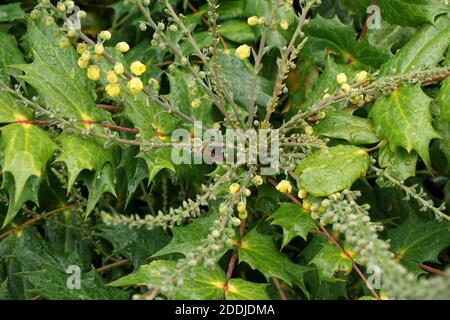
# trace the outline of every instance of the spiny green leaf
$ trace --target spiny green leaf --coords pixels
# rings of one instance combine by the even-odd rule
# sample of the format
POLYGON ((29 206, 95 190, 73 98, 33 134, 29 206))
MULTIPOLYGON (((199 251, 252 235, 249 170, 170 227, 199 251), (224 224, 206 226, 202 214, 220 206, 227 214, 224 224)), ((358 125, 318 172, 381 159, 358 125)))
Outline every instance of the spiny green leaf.
POLYGON ((283 228, 283 238, 282 247, 286 246, 294 237, 299 236, 306 240, 309 231, 317 226, 316 222, 312 219, 310 213, 297 204, 291 203, 282 203, 279 209, 272 214, 270 218, 273 219, 272 224, 280 226, 283 228))
MULTIPOLYGON (((240 106, 246 106, 248 102, 248 95, 253 78, 253 70, 249 70, 244 62, 233 55, 223 54, 218 57, 218 62, 221 66, 220 71, 220 76, 226 82, 225 86, 228 91, 232 93, 234 99, 240 106)), ((258 75, 256 90, 256 103, 261 106, 266 106, 272 96, 273 82, 258 75)))
POLYGON ((18 75, 18 71, 8 67, 9 65, 25 63, 22 53, 18 47, 16 41, 14 37, 4 32, 0 31, 0 43, 2 44, 0 47, 0 74, 3 70, 6 74, 18 75))
MULTIPOLYGON (((56 148, 56 144, 52 140, 46 132, 35 126, 28 124, 11 124, 2 128, 1 144, 4 154, 3 167, 3 171, 11 173, 14 178, 15 185, 14 200, 13 204, 17 204, 29 178, 33 176, 40 178, 47 163, 56 148)), ((15 212, 4 221, 4 226, 11 221, 15 212)))
POLYGON ((345 275, 347 275, 351 272, 352 268, 352 263, 350 259, 342 253, 340 249, 328 242, 326 242, 319 251, 310 262, 309 264, 314 264, 317 268, 321 280, 330 281, 338 281, 337 277, 338 273, 345 275))
POLYGON ((448 46, 448 40, 450 36, 450 26, 448 23, 448 19, 443 18, 437 19, 436 26, 426 26, 414 37, 392 58, 383 65, 380 71, 380 75, 387 76, 393 74, 403 74, 409 72, 415 67, 431 67, 435 65, 443 59, 443 54, 448 46))
POLYGON ((440 14, 450 12, 449 7, 440 0, 380 0, 376 2, 380 8, 382 17, 391 23, 406 26, 410 25, 413 26, 419 26, 425 24, 433 24, 436 17, 440 14))
POLYGON ((25 17, 25 12, 21 9, 19 1, 15 3, 12 3, 8 4, 0 5, 0 22, 10 22, 15 20, 22 19, 25 17))
POLYGON ((114 288, 107 288, 99 275, 92 269, 88 272, 82 272, 80 275, 80 289, 74 290, 70 289, 67 285, 67 281, 70 274, 66 273, 67 268, 72 265, 81 266, 79 259, 75 254, 69 257, 65 257, 57 255, 48 247, 34 227, 27 227, 21 231, 20 235, 13 235, 0 243, 0 256, 15 260, 19 262, 21 267, 21 272, 17 272, 12 276, 22 278, 33 286, 27 290, 33 295, 40 295, 46 299, 55 300, 66 299, 64 300, 76 299, 80 300, 99 299, 125 299, 128 294, 114 288))
POLYGON ((380 167, 388 169, 390 175, 391 175, 400 181, 404 181, 408 178, 415 175, 416 168, 418 156, 417 152, 413 151, 409 154, 404 148, 396 148, 395 151, 391 151, 389 145, 383 145, 380 149, 378 161, 380 167))
POLYGON ((86 217, 90 215, 95 206, 104 193, 108 192, 115 196, 116 196, 115 185, 115 171, 111 163, 106 163, 102 169, 98 172, 85 173, 83 177, 79 177, 85 182, 87 186, 89 191, 89 195, 86 210, 86 217))
POLYGON ((315 196, 327 196, 335 192, 350 188, 357 179, 365 175, 369 165, 369 157, 366 151, 360 148, 353 146, 341 145, 339 146, 323 149, 316 152, 304 159, 296 169, 296 174, 299 179, 299 187, 305 190, 315 196))
POLYGON ((113 148, 105 149, 103 145, 103 142, 96 138, 91 137, 85 138, 75 134, 63 134, 58 137, 58 140, 61 145, 61 153, 55 161, 56 162, 62 162, 66 165, 68 173, 68 191, 69 193, 76 179, 82 170, 94 171, 99 175, 105 163, 110 163, 114 164, 113 148))
POLYGON ((53 111, 65 117, 74 117, 79 120, 88 120, 95 121, 106 120, 111 117, 107 112, 96 106, 92 90, 92 83, 89 82, 84 70, 80 69, 77 65, 78 56, 74 48, 61 49, 58 45, 59 39, 64 35, 55 27, 50 27, 45 25, 37 20, 28 19, 28 31, 26 35, 26 40, 32 45, 34 62, 30 64, 15 65, 15 67, 25 72, 25 75, 19 77, 27 82, 34 87, 45 101, 46 105, 53 111))
POLYGON ((239 43, 247 43, 254 42, 256 39, 255 33, 254 33, 252 28, 245 22, 241 20, 228 20, 222 24, 218 30, 221 35, 225 38, 231 41, 239 43))
POLYGON ((314 128, 314 132, 317 134, 332 138, 344 139, 355 145, 362 145, 373 144, 380 141, 375 133, 375 130, 370 120, 352 115, 352 111, 339 111, 337 112, 331 112, 327 114, 326 118, 320 121, 314 128))
POLYGON ((391 152, 395 152, 396 148, 401 147, 405 148, 409 152, 416 150, 428 167, 430 166, 429 147, 430 141, 435 138, 441 138, 434 129, 431 124, 432 118, 429 107, 431 100, 428 96, 424 94, 419 85, 414 86, 402 86, 396 90, 388 97, 383 97, 379 98, 373 107, 370 115, 373 119, 378 137, 388 139, 391 152))
POLYGON ((438 263, 438 255, 445 249, 450 246, 450 224, 446 221, 441 222, 433 221, 426 221, 410 215, 401 225, 393 229, 388 230, 387 236, 391 241, 391 249, 408 269, 418 275, 425 272, 418 265, 425 262, 438 263))
POLYGON ((267 289, 268 284, 260 284, 254 283, 241 279, 231 279, 228 283, 228 289, 225 293, 225 299, 228 300, 270 300, 270 299, 267 293, 267 289))
POLYGON ((22 104, 18 104, 15 99, 12 95, 5 91, 0 91, 0 123, 11 123, 16 122, 22 120, 30 119, 32 115, 29 109, 25 108, 22 104))
POLYGON ((100 232, 99 237, 106 239, 114 246, 115 252, 124 256, 130 260, 134 267, 136 269, 147 262, 150 256, 163 247, 170 241, 170 239, 166 232, 159 228, 148 230, 144 228, 135 228, 131 229, 127 226, 121 225, 114 226, 104 225, 100 225, 99 228, 100 232))
POLYGON ((242 237, 241 245, 238 250, 239 256, 239 262, 245 262, 249 264, 251 268, 260 271, 268 280, 273 277, 281 279, 290 285, 294 283, 304 290, 303 277, 304 273, 308 272, 310 269, 306 267, 298 265, 290 261, 288 257, 277 250, 271 237, 260 233, 255 228, 242 237))
MULTIPOLYGON (((197 218, 187 226, 179 227, 174 227, 171 229, 173 233, 173 237, 171 241, 167 246, 155 253, 152 257, 157 257, 174 253, 180 253, 186 256, 198 247, 204 245, 205 240, 212 230, 214 220, 218 219, 216 214, 212 214, 203 218, 197 218)), ((225 248, 216 253, 217 260, 229 249, 225 248)))
POLYGON ((308 37, 308 41, 305 47, 305 51, 313 55, 320 50, 332 50, 339 57, 341 61, 359 67, 369 66, 374 68, 378 68, 392 56, 388 48, 369 43, 367 37, 362 41, 357 41, 357 35, 352 26, 343 24, 337 17, 330 19, 326 19, 318 15, 309 22, 304 28, 304 32, 308 37))
MULTIPOLYGON (((196 267, 182 275, 184 279, 182 286, 175 287, 174 298, 178 300, 188 299, 193 300, 215 300, 219 299, 223 296, 224 292, 223 288, 225 284, 226 280, 225 272, 217 266, 212 270, 202 267, 196 267)), ((160 287, 166 279, 172 276, 176 271, 176 261, 169 261, 159 260, 146 265, 141 266, 136 272, 121 278, 109 284, 111 286, 117 286, 146 285, 152 287, 160 287)))

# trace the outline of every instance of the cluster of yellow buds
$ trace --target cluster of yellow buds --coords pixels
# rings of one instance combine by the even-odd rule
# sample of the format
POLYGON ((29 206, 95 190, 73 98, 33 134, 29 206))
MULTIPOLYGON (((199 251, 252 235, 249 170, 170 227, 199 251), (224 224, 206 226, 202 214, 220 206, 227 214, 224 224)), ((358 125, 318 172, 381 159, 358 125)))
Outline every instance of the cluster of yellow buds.
POLYGON ((263 17, 252 16, 247 19, 247 24, 251 27, 255 27, 255 26, 264 24, 266 22, 266 18, 264 17, 263 17))
POLYGON ((338 74, 336 79, 342 90, 343 91, 348 94, 351 90, 351 88, 349 84, 347 83, 348 79, 347 75, 345 73, 341 73, 339 74, 338 74))

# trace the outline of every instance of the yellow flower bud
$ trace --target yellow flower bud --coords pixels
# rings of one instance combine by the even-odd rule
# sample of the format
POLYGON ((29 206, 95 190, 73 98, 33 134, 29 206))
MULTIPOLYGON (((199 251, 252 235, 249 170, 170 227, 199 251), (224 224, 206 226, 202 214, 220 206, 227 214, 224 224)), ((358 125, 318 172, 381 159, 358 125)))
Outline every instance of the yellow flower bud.
POLYGON ((195 109, 199 108, 201 105, 201 100, 197 98, 193 100, 192 99, 191 106, 194 110, 195 109))
POLYGON ((133 77, 128 83, 127 85, 129 89, 134 95, 137 94, 143 90, 143 84, 140 78, 133 77))
POLYGON ((155 89, 155 90, 159 90, 160 88, 160 86, 157 80, 153 78, 150 78, 148 81, 149 86, 155 89))
POLYGON ((253 17, 249 17, 247 20, 247 24, 251 27, 255 27, 254 26, 258 25, 258 17, 256 16, 251 16, 253 17))
POLYGON ((87 47, 86 43, 78 43, 77 46, 77 52, 80 54, 84 53, 86 51, 87 47))
POLYGON ((251 54, 251 48, 247 45, 240 45, 236 50, 235 54, 240 60, 244 60, 249 58, 251 54))
POLYGON ((120 42, 116 44, 116 47, 115 47, 118 52, 124 53, 128 52, 130 48, 128 44, 125 42, 120 42))
POLYGON ((336 79, 337 79, 338 84, 342 85, 343 84, 347 83, 348 78, 347 77, 345 73, 341 73, 339 74, 338 74, 336 79))
POLYGON ((256 176, 255 177, 255 185, 258 186, 262 185, 264 181, 263 182, 263 178, 259 175, 258 175, 256 176))
POLYGON ((131 64, 130 69, 132 73, 138 76, 142 75, 147 69, 147 68, 144 64, 139 61, 136 61, 131 64))
POLYGON ((244 192, 244 196, 249 197, 250 197, 252 193, 251 192, 249 189, 245 189, 244 192))
POLYGON ((368 73, 365 71, 361 71, 363 72, 358 73, 355 78, 355 79, 358 84, 362 84, 367 81, 368 77, 368 73))
POLYGON ((72 38, 77 36, 77 30, 73 28, 72 28, 68 30, 67 35, 72 38))
POLYGON ((244 212, 240 212, 239 214, 239 218, 242 220, 246 220, 248 216, 248 213, 246 209, 244 212))
POLYGON ((303 203, 303 208, 306 210, 310 210, 312 205, 310 201, 308 200, 304 200, 303 203))
POLYGON ((119 84, 115 83, 111 83, 107 85, 106 84, 105 90, 110 97, 116 97, 120 95, 120 93, 121 89, 119 84))
POLYGON ((90 60, 91 55, 90 51, 87 50, 85 51, 81 54, 81 59, 88 61, 90 60))
POLYGON ((94 48, 94 51, 96 55, 103 55, 103 54, 105 50, 103 44, 99 43, 97 43, 94 48))
POLYGON ((124 67, 122 63, 116 63, 114 66, 114 72, 118 75, 122 75, 124 72, 124 67))
POLYGON ((65 5, 64 4, 60 2, 60 3, 57 4, 57 10, 61 12, 65 12, 67 10, 65 5))
POLYGON ((325 94, 323 97, 324 100, 326 100, 332 97, 331 96, 330 94, 325 94))
POLYGON ((246 211, 246 204, 243 202, 239 202, 237 206, 237 211, 240 213, 242 213, 246 211))
POLYGON ((314 129, 310 126, 306 126, 304 130, 305 130, 306 135, 309 136, 313 135, 314 131, 314 129))
POLYGON ((229 193, 231 194, 235 194, 239 191, 240 187, 241 186, 237 183, 234 183, 230 185, 229 188, 229 193))
POLYGON ((341 85, 342 92, 343 90, 345 93, 349 93, 351 90, 351 88, 349 84, 347 83, 345 83, 341 85))
POLYGON ((68 38, 64 37, 60 39, 59 43, 59 47, 63 49, 65 49, 70 47, 70 42, 68 38))
POLYGON ((288 30, 289 28, 289 23, 285 20, 284 20, 280 22, 280 28, 283 30, 288 30))
POLYGON ((68 9, 72 9, 75 5, 74 1, 65 1, 65 3, 68 9))
POLYGON ((84 60, 86 59, 79 58, 78 61, 78 66, 83 69, 87 68, 89 63, 89 60, 84 60))
POLYGON ((287 180, 281 180, 276 187, 276 189, 282 193, 291 193, 292 189, 292 187, 291 183, 287 180))
POLYGON ((298 198, 303 199, 305 199, 307 196, 307 191, 303 189, 300 189, 298 192, 298 198))
POLYGON ((100 68, 98 66, 92 65, 88 67, 87 74, 88 78, 94 81, 95 81, 99 80, 100 76, 100 68))
POLYGON ((106 75, 106 78, 109 83, 114 84, 118 82, 118 78, 115 72, 113 71, 108 71, 106 75))
POLYGON ((112 36, 110 32, 108 31, 101 31, 99 35, 100 39, 104 40, 105 41, 110 40, 112 36))

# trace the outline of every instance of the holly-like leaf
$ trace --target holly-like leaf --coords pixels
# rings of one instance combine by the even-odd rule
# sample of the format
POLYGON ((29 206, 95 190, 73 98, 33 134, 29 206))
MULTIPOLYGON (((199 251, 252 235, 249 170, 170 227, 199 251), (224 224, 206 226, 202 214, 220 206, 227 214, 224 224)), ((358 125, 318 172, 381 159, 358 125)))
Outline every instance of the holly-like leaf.
POLYGON ((228 300, 270 300, 267 292, 267 288, 268 284, 262 284, 254 283, 241 279, 231 279, 228 283, 228 289, 225 293, 225 299, 228 300))
POLYGON ((395 152, 397 147, 403 147, 407 152, 417 151, 426 164, 430 167, 429 147, 430 141, 435 138, 441 138, 431 125, 432 119, 429 107, 431 100, 421 89, 419 85, 414 86, 403 86, 393 91, 389 97, 382 97, 378 99, 370 114, 373 119, 378 136, 388 140, 391 152, 395 152))
POLYGON ((6 22, 10 22, 15 20, 22 19, 25 17, 25 12, 22 10, 19 2, 15 2, 15 3, 0 5, 0 21, 1 23, 6 22))
POLYGON ((25 62, 23 56, 23 54, 18 47, 16 41, 14 37, 4 32, 0 31, 0 43, 2 44, 0 48, 0 75, 3 71, 7 74, 18 75, 18 71, 8 67, 10 65, 17 64, 21 64, 25 62))
MULTIPOLYGON (((212 214, 207 217, 195 219, 193 222, 186 226, 180 227, 174 227, 171 229, 173 233, 173 237, 170 243, 165 247, 154 254, 153 257, 157 257, 174 253, 180 253, 186 256, 198 247, 203 245, 205 240, 212 230, 214 220, 217 220, 217 215, 212 214)), ((224 248, 218 251, 216 255, 218 260, 229 248, 224 248)))
MULTIPOLYGON (((223 54, 218 57, 218 62, 221 66, 220 71, 220 75, 224 82, 227 90, 232 93, 234 99, 240 106, 246 106, 248 102, 248 95, 253 78, 253 71, 249 69, 245 63, 233 55, 223 54)), ((258 75, 256 90, 256 104, 260 106, 266 106, 270 99, 271 99, 273 87, 273 82, 258 75)))
POLYGON ((97 121, 110 119, 110 115, 102 109, 97 107, 93 96, 92 83, 90 83, 86 75, 86 71, 81 69, 77 65, 78 55, 73 47, 62 49, 58 46, 59 40, 63 35, 62 31, 59 31, 56 26, 50 27, 45 25, 39 20, 28 19, 28 31, 25 37, 26 41, 31 45, 34 61, 30 64, 15 65, 14 67, 25 72, 25 75, 19 77, 35 88, 48 107, 59 115, 67 118, 72 117, 81 121, 97 121))
POLYGON ((250 26, 245 22, 241 20, 228 20, 221 25, 218 31, 225 38, 231 41, 239 43, 248 43, 255 42, 256 38, 255 34, 250 26))
POLYGON ((411 271, 418 275, 425 272, 418 265, 425 262, 438 263, 438 256, 442 251, 450 246, 450 224, 446 221, 442 222, 434 221, 426 221, 415 216, 411 215, 399 226, 393 229, 388 230, 387 236, 391 241, 391 249, 402 263, 405 266, 411 271))
POLYGON ((326 281, 339 281, 338 275, 347 275, 351 272, 352 268, 352 263, 350 259, 342 253, 340 249, 333 245, 329 242, 326 242, 319 251, 310 262, 309 264, 312 264, 316 266, 319 274, 319 279, 326 281))
POLYGON ((403 74, 408 72, 415 68, 421 67, 425 68, 434 66, 443 59, 443 55, 448 46, 448 39, 450 36, 450 26, 447 19, 444 17, 436 20, 436 26, 427 26, 421 29, 419 33, 415 36, 393 57, 383 65, 380 71, 380 75, 385 76, 393 74, 403 74))
POLYGON ((30 284, 26 294, 35 295, 41 295, 44 299, 55 300, 70 300, 109 299, 114 300, 127 298, 128 294, 114 288, 110 288, 106 286, 100 276, 92 269, 87 272, 80 271, 80 289, 71 289, 67 284, 69 275, 66 271, 71 266, 77 266, 81 268, 82 264, 76 254, 69 257, 60 256, 55 254, 46 244, 35 228, 31 227, 27 227, 18 235, 9 236, 6 240, 0 243, 0 256, 10 261, 13 260, 18 261, 21 271, 10 275, 30 284))
MULTIPOLYGON (((3 171, 11 173, 14 178, 15 187, 13 204, 18 203, 24 189, 28 180, 33 176, 40 178, 42 175, 48 161, 56 148, 56 145, 47 133, 39 128, 30 124, 11 124, 2 128, 1 143, 1 148, 4 154, 3 165, 3 171)), ((17 212, 10 212, 4 222, 3 226, 7 225, 14 217, 17 212)))
POLYGON ((296 169, 296 174, 299 179, 298 186, 315 196, 326 196, 339 191, 350 188, 357 179, 365 175, 369 165, 369 157, 366 151, 360 148, 353 146, 340 145, 340 146, 323 149, 316 152, 304 159, 296 169))
POLYGON ((379 139, 375 133, 375 130, 370 120, 352 115, 352 112, 344 111, 339 111, 337 112, 332 112, 328 113, 325 119, 321 120, 318 124, 314 126, 314 131, 316 134, 332 138, 343 139, 348 141, 354 145, 362 145, 373 144, 379 142, 379 139))
POLYGON ((304 291, 306 291, 303 281, 303 276, 305 273, 310 271, 310 268, 298 265, 290 261, 288 257, 277 250, 271 237, 260 233, 255 228, 244 236, 241 242, 241 245, 238 250, 239 256, 239 262, 245 262, 249 264, 251 268, 260 271, 266 278, 268 280, 273 277, 281 279, 290 285, 295 284, 304 291))
POLYGON ((114 251, 128 258, 136 269, 147 262, 150 256, 163 247, 170 241, 170 237, 162 229, 158 228, 150 230, 143 228, 135 228, 131 229, 127 226, 121 225, 112 226, 108 225, 102 225, 98 227, 101 232, 99 236, 109 241, 114 247, 114 251))
POLYGON ((389 48, 369 43, 367 37, 362 41, 357 41, 357 35, 352 26, 343 24, 337 17, 330 19, 326 19, 318 15, 309 22, 304 28, 304 32, 308 37, 308 41, 305 47, 305 51, 310 55, 314 57, 317 52, 322 50, 325 55, 325 50, 331 51, 339 57, 340 61, 350 64, 356 67, 363 67, 367 66, 375 68, 379 68, 383 63, 390 59, 392 55, 389 48))
POLYGON ((22 104, 18 104, 13 96, 7 92, 3 91, 0 91, 0 123, 11 123, 16 122, 19 120, 25 120, 31 118, 31 114, 30 110, 25 108, 22 104))
POLYGON ((416 168, 418 156, 417 152, 413 151, 409 154, 404 148, 396 148, 395 151, 391 151, 389 145, 383 145, 380 149, 378 160, 379 165, 383 168, 387 168, 388 172, 394 177, 400 181, 404 181, 408 178, 415 175, 416 168))
POLYGON ((315 221, 311 217, 310 213, 300 206, 296 204, 292 203, 282 203, 279 208, 272 214, 270 218, 273 219, 272 224, 280 226, 283 228, 283 238, 282 247, 286 246, 294 237, 299 236, 306 240, 308 234, 310 230, 314 229, 317 225, 315 221))
POLYGON ((75 134, 62 134, 57 138, 61 145, 61 153, 55 161, 56 162, 62 162, 66 165, 68 173, 68 191, 70 191, 76 179, 82 170, 94 171, 98 174, 100 174, 103 167, 106 163, 114 164, 113 148, 105 149, 102 141, 96 138, 91 137, 85 138, 75 134))
POLYGON ((106 163, 102 169, 98 172, 90 173, 86 173, 81 179, 85 182, 87 186, 89 191, 89 195, 86 210, 86 216, 89 216, 92 211, 97 203, 104 193, 109 193, 116 196, 115 185, 115 171, 111 163, 106 163))
POLYGON ((404 26, 419 26, 425 24, 433 24, 437 15, 450 12, 449 6, 440 0, 380 0, 376 2, 380 8, 382 17, 391 23, 404 26))
MULTIPOLYGON (((223 296, 226 279, 225 272, 218 266, 212 270, 202 267, 196 267, 187 272, 182 275, 184 280, 183 284, 174 288, 174 298, 178 300, 218 300, 223 296)), ((146 265, 141 266, 136 272, 121 278, 109 284, 111 286, 130 286, 134 285, 143 286, 158 287, 162 285, 166 279, 172 277, 176 270, 176 261, 169 261, 159 260, 146 265)))

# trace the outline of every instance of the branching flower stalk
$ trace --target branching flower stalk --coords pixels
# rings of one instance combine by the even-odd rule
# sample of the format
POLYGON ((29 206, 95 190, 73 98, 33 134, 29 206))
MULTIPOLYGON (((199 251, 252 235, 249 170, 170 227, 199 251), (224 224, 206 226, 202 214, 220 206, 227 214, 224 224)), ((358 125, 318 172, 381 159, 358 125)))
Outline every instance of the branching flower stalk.
POLYGON ((217 181, 211 185, 202 187, 204 194, 197 194, 195 201, 191 199, 184 201, 181 207, 175 208, 170 208, 168 213, 166 214, 159 210, 156 216, 154 215, 146 215, 143 219, 137 215, 128 216, 124 215, 112 215, 102 211, 102 220, 109 225, 125 225, 131 228, 145 228, 150 230, 160 226, 165 229, 180 225, 189 219, 199 217, 201 214, 201 206, 208 206, 208 201, 213 199, 216 195, 217 191, 230 177, 234 171, 233 169, 229 169, 223 176, 217 178, 217 181))
POLYGON ((307 40, 306 37, 296 48, 295 45, 298 37, 302 36, 302 29, 307 20, 307 16, 311 8, 316 4, 316 0, 314 0, 306 3, 306 4, 302 9, 302 13, 299 19, 298 24, 293 36, 290 41, 288 46, 282 50, 282 55, 281 59, 277 61, 279 69, 273 92, 272 97, 266 108, 266 115, 262 124, 263 127, 267 128, 270 126, 269 122, 272 114, 278 105, 280 96, 287 88, 284 83, 287 78, 289 72, 297 67, 294 62, 307 40))
POLYGON ((367 85, 362 86, 357 83, 351 85, 352 90, 348 93, 343 92, 340 90, 333 95, 316 101, 307 111, 301 111, 295 115, 280 128, 281 133, 285 134, 293 129, 305 119, 320 112, 329 110, 336 102, 349 101, 353 98, 363 95, 371 99, 384 95, 389 95, 392 90, 401 84, 408 83, 412 84, 417 83, 423 83, 427 84, 434 81, 440 81, 450 76, 450 67, 439 67, 422 70, 415 70, 400 76, 382 77, 367 85))
MULTIPOLYGON (((247 125, 248 127, 252 126, 255 112, 256 88, 258 76, 262 68, 262 59, 266 52, 266 44, 268 29, 265 27, 261 33, 261 37, 260 42, 258 53, 255 59, 254 72, 252 83, 250 87, 248 103, 248 120, 247 125)), ((267 24, 270 30, 272 25, 278 8, 281 0, 275 0, 273 4, 269 15, 267 20, 267 24)))
POLYGON ((375 172, 378 177, 382 179, 390 185, 399 189, 403 191, 406 195, 405 200, 410 200, 412 197, 421 207, 420 211, 424 211, 431 210, 434 214, 437 220, 441 220, 445 219, 450 221, 450 217, 444 213, 446 208, 444 201, 439 207, 435 207, 433 200, 429 199, 429 200, 426 199, 427 195, 421 187, 418 191, 418 185, 414 185, 410 187, 404 184, 404 182, 397 180, 393 176, 389 174, 388 170, 378 168, 374 166, 371 166, 371 170, 375 172))

